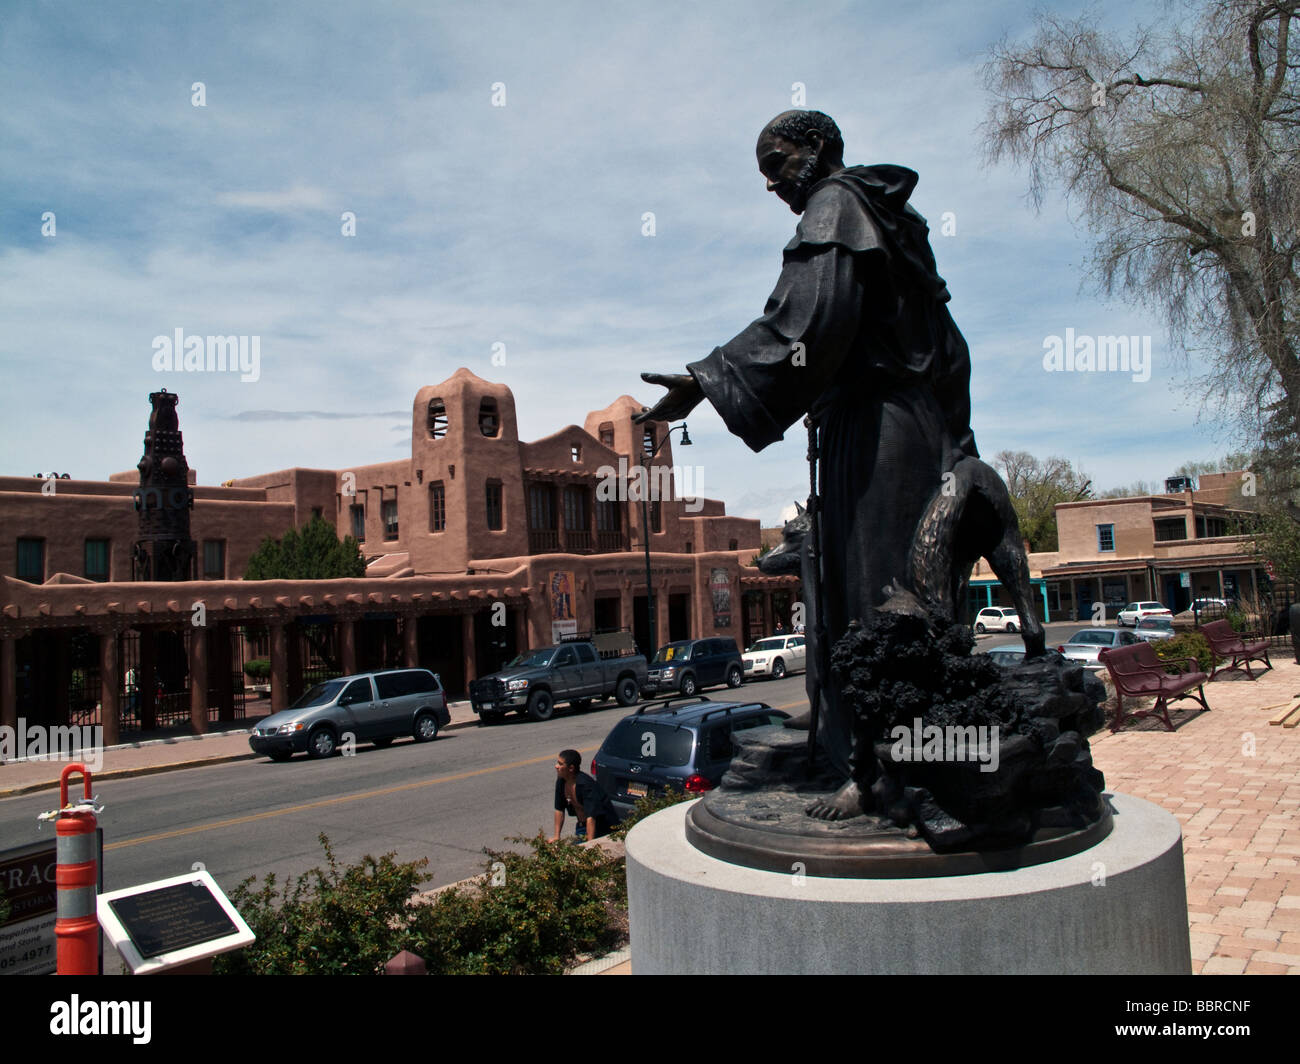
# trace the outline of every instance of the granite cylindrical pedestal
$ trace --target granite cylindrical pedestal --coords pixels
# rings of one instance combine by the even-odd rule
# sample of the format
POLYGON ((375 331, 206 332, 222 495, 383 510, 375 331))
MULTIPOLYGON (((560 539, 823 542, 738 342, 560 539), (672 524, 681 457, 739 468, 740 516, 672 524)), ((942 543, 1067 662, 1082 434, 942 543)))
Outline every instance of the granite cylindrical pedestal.
POLYGON ((1017 870, 940 878, 878 879, 822 878, 757 870, 720 861, 695 850, 684 837, 687 802, 659 812, 634 827, 626 841, 632 969, 635 974, 1191 974, 1191 964, 1181 831, 1178 819, 1156 805, 1122 794, 1113 794, 1114 831, 1096 847, 1070 857, 1017 870))

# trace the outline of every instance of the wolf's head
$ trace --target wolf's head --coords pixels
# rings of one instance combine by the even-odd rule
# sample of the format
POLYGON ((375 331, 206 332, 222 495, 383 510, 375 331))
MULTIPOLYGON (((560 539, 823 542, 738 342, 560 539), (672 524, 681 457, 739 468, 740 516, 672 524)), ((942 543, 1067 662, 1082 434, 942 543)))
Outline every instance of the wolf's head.
POLYGON ((811 517, 806 508, 795 501, 796 515, 783 525, 783 542, 758 560, 758 568, 767 575, 782 575, 800 572, 802 550, 805 539, 811 529, 811 517))

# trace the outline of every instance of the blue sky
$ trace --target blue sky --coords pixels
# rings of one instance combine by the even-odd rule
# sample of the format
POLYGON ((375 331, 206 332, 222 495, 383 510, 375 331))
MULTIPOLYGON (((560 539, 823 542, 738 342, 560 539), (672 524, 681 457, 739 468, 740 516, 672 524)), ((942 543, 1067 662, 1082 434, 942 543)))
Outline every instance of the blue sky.
MULTIPOLYGON (((1057 195, 1037 214, 1024 201, 1025 173, 982 166, 977 128, 988 103, 978 71, 992 42, 1029 34, 1033 9, 1022 3, 618 3, 86 3, 7 0, 0 14, 0 368, 8 396, 0 433, 0 472, 102 478, 138 460, 151 390, 177 391, 188 456, 203 484, 298 465, 340 469, 409 454, 410 405, 416 390, 463 367, 512 387, 525 440, 547 435, 628 393, 649 404, 662 393, 638 380, 641 369, 679 372, 760 315, 796 220, 758 177, 752 146, 766 120, 791 106, 794 83, 842 126, 848 163, 897 162, 920 172, 912 203, 930 220, 936 259, 954 297, 950 309, 972 348, 973 426, 986 459, 1005 448, 1071 458, 1102 488, 1161 479, 1186 460, 1209 458, 1242 446, 1205 416, 1155 314, 1097 297, 1085 279, 1089 237, 1057 195), (187 333, 260 336, 260 378, 155 372, 152 340, 180 328, 187 333), (1152 336, 1151 377, 1044 372, 1043 340, 1066 332, 1152 336), (342 212, 356 213, 356 236, 343 236, 342 212), (54 212, 56 234, 42 235, 43 213, 54 212), (956 234, 940 234, 944 212, 955 216, 956 234), (206 106, 193 106, 193 83, 202 81, 206 106), (644 213, 654 212, 654 236, 643 236, 644 213)), ((701 467, 704 493, 767 525, 808 488, 802 427, 756 456, 705 405, 689 419, 695 445, 676 460, 701 467)), ((1167 13, 1162 3, 1102 3, 1094 9, 1119 26, 1167 13)))

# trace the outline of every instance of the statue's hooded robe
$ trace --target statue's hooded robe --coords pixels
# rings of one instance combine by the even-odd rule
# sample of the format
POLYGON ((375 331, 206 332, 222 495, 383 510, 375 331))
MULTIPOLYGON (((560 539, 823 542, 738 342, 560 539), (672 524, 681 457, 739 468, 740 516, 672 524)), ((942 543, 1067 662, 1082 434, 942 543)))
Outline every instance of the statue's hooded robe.
MULTIPOLYGON (((925 220, 907 201, 917 181, 916 173, 898 165, 847 168, 814 185, 794 237, 785 248, 782 274, 761 316, 731 341, 688 368, 731 431, 757 452, 777 440, 801 417, 810 412, 820 428, 822 583, 828 644, 833 646, 850 622, 883 604, 890 581, 908 586, 908 559, 915 528, 948 469, 964 454, 977 456, 970 423, 969 350, 946 308, 950 293, 936 269, 925 220)), ((821 739, 836 769, 848 775, 852 722, 831 698, 824 698, 821 739)), ((816 684, 818 652, 809 617, 809 694, 816 684)), ((812 594, 805 567, 805 600, 812 594)))

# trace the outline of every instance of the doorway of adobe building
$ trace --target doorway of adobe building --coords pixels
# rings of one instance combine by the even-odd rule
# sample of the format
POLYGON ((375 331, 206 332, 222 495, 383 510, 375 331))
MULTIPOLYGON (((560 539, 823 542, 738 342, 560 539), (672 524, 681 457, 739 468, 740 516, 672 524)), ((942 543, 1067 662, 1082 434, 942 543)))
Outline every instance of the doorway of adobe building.
POLYGON ((633 633, 638 653, 643 654, 648 660, 652 659, 658 648, 651 637, 648 619, 648 601, 646 596, 639 595, 633 597, 633 633))
POLYGON ((675 593, 668 596, 669 641, 687 640, 691 638, 690 613, 690 593, 675 593))
POLYGON ((476 675, 480 677, 499 671, 518 654, 516 637, 517 625, 514 608, 508 607, 502 612, 487 608, 474 613, 475 656, 476 675), (492 623, 497 619, 504 623, 492 623))
POLYGON ((404 651, 402 635, 396 613, 376 613, 367 615, 357 621, 355 633, 358 673, 403 667, 404 663, 404 651))
POLYGON ((463 699, 466 694, 463 641, 462 617, 458 614, 435 615, 419 616, 417 624, 417 659, 420 666, 438 674, 449 699, 453 701, 463 699))
POLYGON ((611 597, 597 597, 594 602, 593 627, 594 632, 611 631, 617 631, 623 627, 621 612, 621 599, 617 596, 611 597))
POLYGON ((766 635, 766 622, 764 600, 764 593, 760 591, 745 591, 742 596, 742 629, 743 647, 749 647, 766 635))

